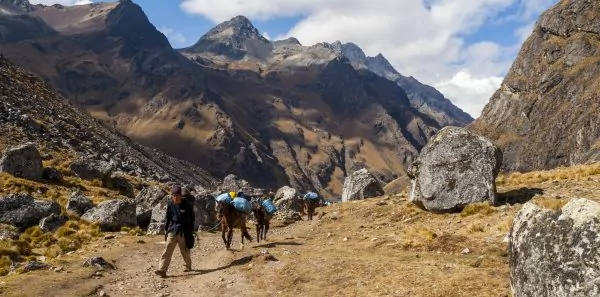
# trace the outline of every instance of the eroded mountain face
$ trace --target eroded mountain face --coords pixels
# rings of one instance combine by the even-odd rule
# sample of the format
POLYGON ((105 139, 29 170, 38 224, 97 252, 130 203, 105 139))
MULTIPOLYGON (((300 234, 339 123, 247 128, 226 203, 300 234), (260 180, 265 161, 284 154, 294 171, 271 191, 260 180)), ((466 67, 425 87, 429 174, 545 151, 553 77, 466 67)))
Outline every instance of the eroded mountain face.
POLYGON ((537 22, 533 33, 524 44, 517 58, 500 88, 493 96, 480 117, 471 127, 496 141, 504 151, 504 169, 524 171, 535 169, 546 169, 558 166, 576 164, 600 159, 600 67, 600 1, 568 1, 564 0, 557 4, 543 14, 537 22))
MULTIPOLYGON (((324 43, 305 48, 295 39, 273 42, 264 39, 246 18, 238 17, 218 26, 202 37, 196 45, 178 52, 172 49, 165 37, 150 23, 140 7, 130 1, 69 7, 36 5, 17 10, 18 14, 40 20, 55 32, 49 35, 0 45, 0 50, 13 61, 38 75, 57 88, 69 100, 83 106, 95 117, 114 127, 136 141, 197 165, 220 177, 233 173, 259 186, 272 187, 288 184, 300 189, 315 189, 327 196, 340 196, 345 175, 366 166, 382 179, 388 181, 404 175, 404 168, 440 127, 439 121, 414 108, 406 94, 398 84, 366 70, 354 67, 335 45, 324 43)), ((0 8, 14 7, 14 0, 0 0, 0 8)))

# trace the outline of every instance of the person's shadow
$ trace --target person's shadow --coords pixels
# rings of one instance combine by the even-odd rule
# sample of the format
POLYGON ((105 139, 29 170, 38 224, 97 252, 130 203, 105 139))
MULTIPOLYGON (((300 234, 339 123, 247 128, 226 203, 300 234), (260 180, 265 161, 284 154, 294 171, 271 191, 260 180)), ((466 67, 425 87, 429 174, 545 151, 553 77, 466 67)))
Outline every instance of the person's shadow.
POLYGON ((229 264, 224 266, 212 269, 194 269, 190 272, 179 275, 173 275, 167 277, 169 278, 186 277, 190 277, 214 272, 227 269, 232 267, 244 265, 249 263, 253 258, 253 256, 247 256, 233 261, 229 264))

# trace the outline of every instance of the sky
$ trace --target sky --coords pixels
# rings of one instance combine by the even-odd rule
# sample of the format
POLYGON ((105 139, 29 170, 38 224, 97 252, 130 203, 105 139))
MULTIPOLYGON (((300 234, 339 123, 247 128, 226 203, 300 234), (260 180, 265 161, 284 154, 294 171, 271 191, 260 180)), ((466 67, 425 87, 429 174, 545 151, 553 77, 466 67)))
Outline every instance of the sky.
MULTIPOLYGON (((414 77, 421 82, 435 87, 454 103, 475 118, 479 116, 483 108, 500 85, 523 43, 532 32, 535 22, 540 14, 558 2, 558 0, 134 0, 145 12, 151 21, 169 40, 175 49, 192 45, 205 33, 217 24, 239 15, 247 16, 264 36, 272 40, 295 37, 304 45, 310 45, 320 42, 352 42, 359 45, 370 57, 382 53, 402 75, 414 77)), ((71 5, 86 4, 92 2, 88 0, 29 0, 33 3, 71 5)))

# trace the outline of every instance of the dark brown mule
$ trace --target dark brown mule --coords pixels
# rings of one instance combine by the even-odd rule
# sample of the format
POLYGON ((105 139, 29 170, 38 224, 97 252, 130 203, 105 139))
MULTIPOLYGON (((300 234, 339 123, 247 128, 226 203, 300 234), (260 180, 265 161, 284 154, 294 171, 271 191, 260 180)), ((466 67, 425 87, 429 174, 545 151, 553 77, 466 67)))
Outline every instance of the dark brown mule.
POLYGON ((250 241, 254 240, 250 235, 247 230, 246 223, 246 215, 239 211, 231 204, 222 202, 218 202, 217 207, 218 215, 220 218, 220 222, 222 234, 222 238, 225 244, 227 249, 229 249, 231 245, 233 234, 233 229, 241 229, 241 247, 243 250, 244 244, 244 237, 250 241), (227 232, 227 238, 225 235, 227 232))
POLYGON ((303 199, 303 204, 304 210, 307 214, 308 220, 312 220, 315 210, 319 205, 320 207, 320 199, 309 199, 305 198, 307 199, 303 199))
POLYGON ((270 220, 271 220, 273 216, 268 214, 266 210, 262 204, 260 199, 255 199, 252 201, 252 205, 254 216, 256 221, 257 239, 257 243, 262 239, 266 241, 267 237, 267 233, 269 229, 270 224, 270 220))

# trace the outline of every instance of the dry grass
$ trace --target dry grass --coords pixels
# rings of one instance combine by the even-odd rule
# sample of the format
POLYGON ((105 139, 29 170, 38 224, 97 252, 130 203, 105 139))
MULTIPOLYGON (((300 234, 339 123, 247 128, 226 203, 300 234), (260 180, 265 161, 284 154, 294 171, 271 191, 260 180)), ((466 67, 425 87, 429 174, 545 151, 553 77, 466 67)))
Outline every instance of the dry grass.
POLYGON ((569 167, 560 167, 552 170, 523 173, 516 172, 505 175, 499 175, 496 181, 498 185, 505 186, 511 186, 532 184, 536 184, 551 181, 578 180, 592 176, 600 175, 600 163, 591 163, 593 164, 580 165, 569 167))
POLYGON ((492 214, 496 211, 489 202, 486 202, 482 203, 477 203, 468 205, 464 208, 460 214, 463 217, 467 217, 472 215, 479 214, 484 215, 484 216, 492 214))
POLYGON ((474 213, 462 218, 459 214, 433 214, 425 212, 412 204, 392 197, 384 206, 375 205, 383 199, 375 199, 353 203, 338 204, 318 209, 327 213, 323 219, 314 223, 301 238, 272 238, 271 243, 266 245, 270 253, 281 262, 267 262, 255 261, 252 268, 247 269, 247 274, 254 286, 266 295, 297 296, 311 295, 328 296, 470 296, 476 291, 478 296, 503 296, 509 294, 506 244, 501 241, 506 233, 497 231, 503 229, 507 219, 517 211, 518 207, 505 207, 501 210, 481 205, 474 213), (460 253, 467 247, 474 253, 466 255, 460 253), (423 283, 423 279, 436 280, 423 283))

